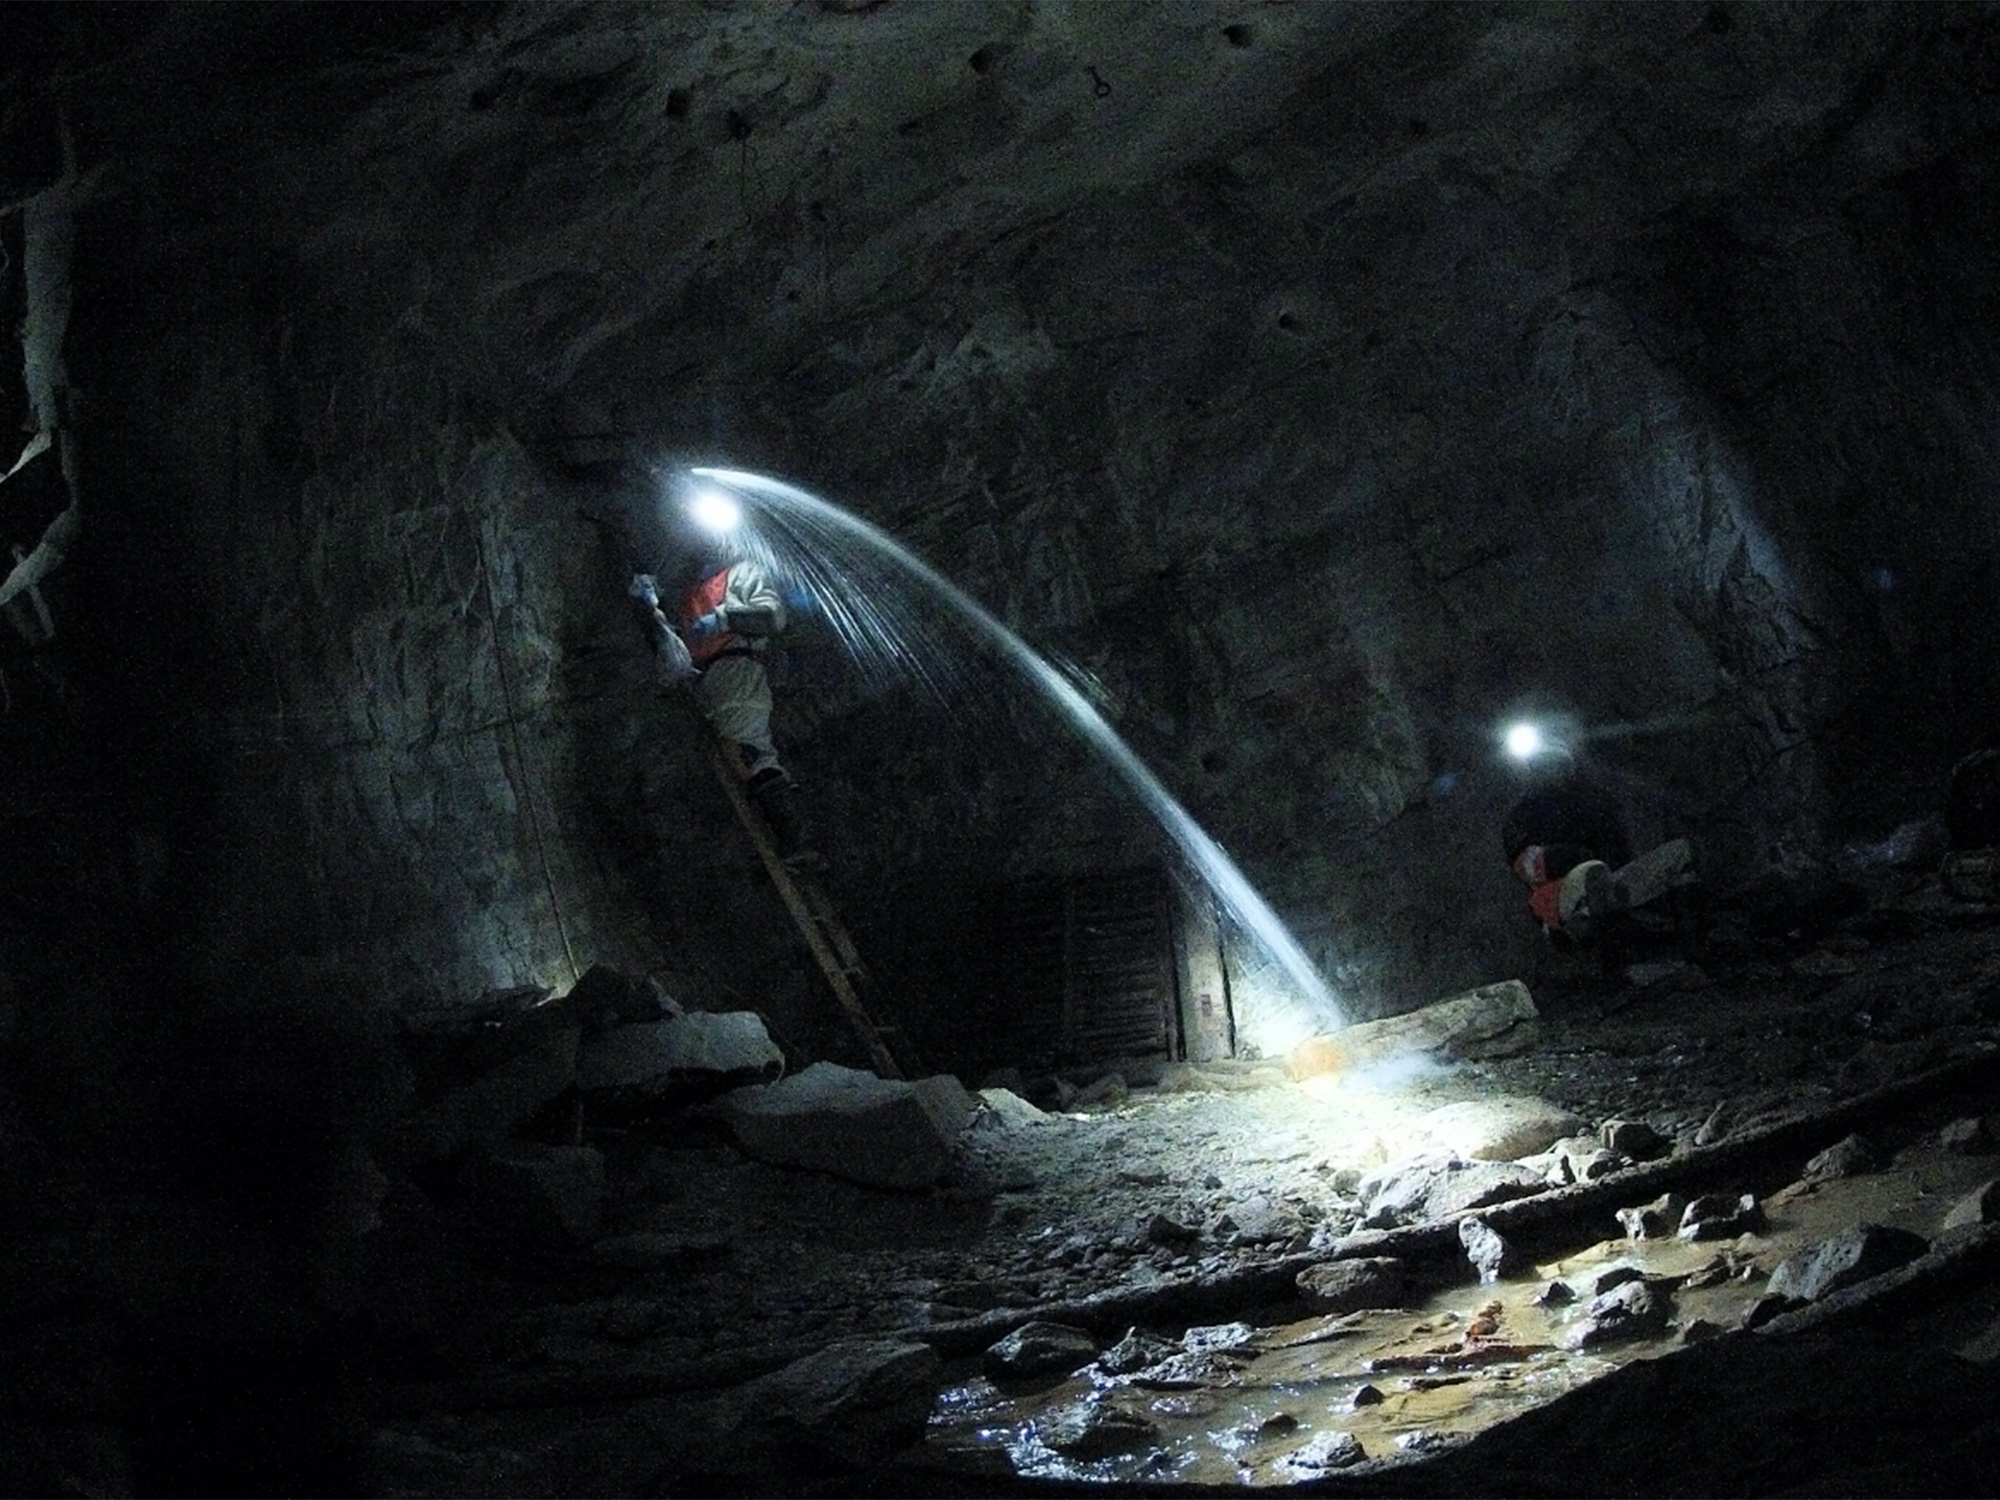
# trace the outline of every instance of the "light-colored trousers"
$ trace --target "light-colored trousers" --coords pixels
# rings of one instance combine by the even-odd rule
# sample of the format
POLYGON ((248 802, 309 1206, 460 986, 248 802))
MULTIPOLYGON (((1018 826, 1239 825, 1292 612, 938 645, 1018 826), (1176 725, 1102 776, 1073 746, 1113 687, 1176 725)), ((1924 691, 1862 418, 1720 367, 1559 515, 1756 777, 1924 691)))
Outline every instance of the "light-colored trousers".
POLYGON ((771 731, 773 700, 769 677, 763 662, 749 655, 724 655, 711 662, 693 683, 696 699, 706 717, 723 740, 737 747, 747 776, 778 766, 779 762, 771 731))
MULTIPOLYGON (((1646 905, 1678 886, 1690 883, 1695 876, 1692 844, 1685 838, 1675 838, 1649 850, 1610 873, 1611 882, 1620 894, 1619 907, 1624 910, 1646 905)), ((1603 867, 1602 861, 1584 861, 1564 875, 1558 904, 1564 931, 1587 930, 1587 917, 1603 915, 1586 913, 1581 921, 1576 910, 1584 901, 1590 867, 1603 867)))

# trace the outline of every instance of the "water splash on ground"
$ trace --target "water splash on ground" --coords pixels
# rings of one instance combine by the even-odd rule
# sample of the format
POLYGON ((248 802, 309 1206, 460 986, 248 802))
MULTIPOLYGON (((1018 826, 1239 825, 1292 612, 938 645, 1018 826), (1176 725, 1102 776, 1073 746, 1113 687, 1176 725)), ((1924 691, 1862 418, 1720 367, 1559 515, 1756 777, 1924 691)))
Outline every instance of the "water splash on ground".
POLYGON ((804 583, 854 659, 875 680, 904 676, 943 697, 953 659, 945 623, 922 600, 935 601, 995 655, 1017 668, 1136 795, 1232 918, 1254 937, 1292 982, 1319 1025, 1332 1029, 1344 1023, 1344 1013, 1326 983, 1284 925, 1221 847, 1185 811, 1075 685, 986 609, 887 533, 812 493, 754 473, 703 467, 691 471, 697 479, 731 490, 761 522, 781 530, 792 544, 778 561, 804 583), (915 601, 903 590, 867 586, 895 574, 918 583, 924 593, 915 601), (871 568, 885 576, 872 579, 854 575, 871 568))

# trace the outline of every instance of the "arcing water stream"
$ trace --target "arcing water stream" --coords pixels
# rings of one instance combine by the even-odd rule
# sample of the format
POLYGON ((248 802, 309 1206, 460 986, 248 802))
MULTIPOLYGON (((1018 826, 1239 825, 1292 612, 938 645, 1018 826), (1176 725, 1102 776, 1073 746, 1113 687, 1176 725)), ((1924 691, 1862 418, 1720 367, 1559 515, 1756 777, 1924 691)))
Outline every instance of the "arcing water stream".
POLYGON ((936 637, 917 619, 883 604, 870 590, 845 587, 837 561, 856 555, 890 566, 945 604, 978 641, 1018 669, 1137 796, 1235 921, 1255 938, 1296 986, 1303 1004, 1323 1029, 1334 1029, 1344 1023, 1342 1010, 1326 983, 1284 925, 1225 852, 1180 805, 1077 688, 985 608, 884 531, 821 498, 782 481, 751 473, 704 467, 691 470, 696 479, 726 489, 788 533, 797 546, 783 561, 802 576, 850 652, 868 670, 881 671, 887 663, 901 663, 920 680, 930 681, 936 637))

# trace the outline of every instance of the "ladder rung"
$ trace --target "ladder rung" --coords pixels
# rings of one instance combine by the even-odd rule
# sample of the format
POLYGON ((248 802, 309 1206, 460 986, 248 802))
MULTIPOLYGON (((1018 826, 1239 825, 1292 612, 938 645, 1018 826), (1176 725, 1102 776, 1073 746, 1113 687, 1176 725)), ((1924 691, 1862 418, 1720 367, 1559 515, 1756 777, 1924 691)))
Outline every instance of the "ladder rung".
POLYGON ((867 987, 867 975, 854 944, 825 889, 812 872, 785 867, 775 847, 771 829, 748 798, 719 741, 711 747, 712 761, 729 797, 786 906, 859 1037, 886 1076, 909 1076, 922 1070, 912 1050, 896 1028, 880 1023, 862 1002, 860 991, 867 987))

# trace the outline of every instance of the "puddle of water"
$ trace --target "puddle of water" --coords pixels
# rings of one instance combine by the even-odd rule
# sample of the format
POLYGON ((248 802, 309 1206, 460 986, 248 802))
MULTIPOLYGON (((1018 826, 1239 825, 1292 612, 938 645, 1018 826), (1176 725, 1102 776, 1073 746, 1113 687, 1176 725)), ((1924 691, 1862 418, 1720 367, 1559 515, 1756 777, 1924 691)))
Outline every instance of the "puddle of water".
POLYGON ((1530 1302, 1541 1283, 1467 1288, 1417 1307, 1309 1319, 1257 1330, 1254 1344, 1210 1359, 1205 1368, 1158 1367, 1131 1377, 1108 1377, 1094 1367, 1055 1384, 1008 1391, 981 1375, 946 1392, 932 1421, 932 1453, 975 1462, 1003 1451, 1014 1471, 1029 1476, 1100 1480, 1177 1479, 1189 1483, 1287 1484, 1324 1470, 1299 1458, 1334 1433, 1349 1433, 1371 1459, 1451 1439, 1528 1408, 1613 1366, 1600 1356, 1559 1351, 1557 1317, 1530 1302), (1102 1443, 1133 1439, 1124 1451, 1097 1452, 1089 1428, 1079 1437, 1080 1415, 1091 1410, 1118 1413, 1102 1443), (1468 1327, 1496 1303, 1491 1335, 1468 1337, 1468 1327))
POLYGON ((980 1375, 946 1390, 933 1416, 926 1448, 950 1466, 1047 1478, 1259 1486, 1296 1483, 1355 1453, 1334 1436, 1347 1433, 1368 1460, 1412 1457, 1464 1439, 1636 1360, 1661 1357, 1684 1345, 1681 1331, 1697 1320, 1733 1329, 1762 1294, 1768 1273, 1792 1252, 1846 1226, 1869 1220, 1933 1235, 1957 1198, 1994 1174, 1995 1160, 1910 1152, 1884 1171, 1766 1200, 1767 1231, 1723 1241, 1605 1239, 1499 1285, 1450 1287, 1415 1307, 1312 1318, 1253 1330, 1233 1346, 1188 1355, 1131 1376, 1111 1376, 1094 1364, 1060 1381, 1002 1387, 980 1375), (1628 1267, 1650 1278, 1673 1278, 1673 1323, 1659 1336, 1584 1349, 1567 1347, 1601 1275, 1628 1267), (1557 1279, 1576 1293, 1574 1304, 1548 1306, 1536 1299, 1557 1279))

